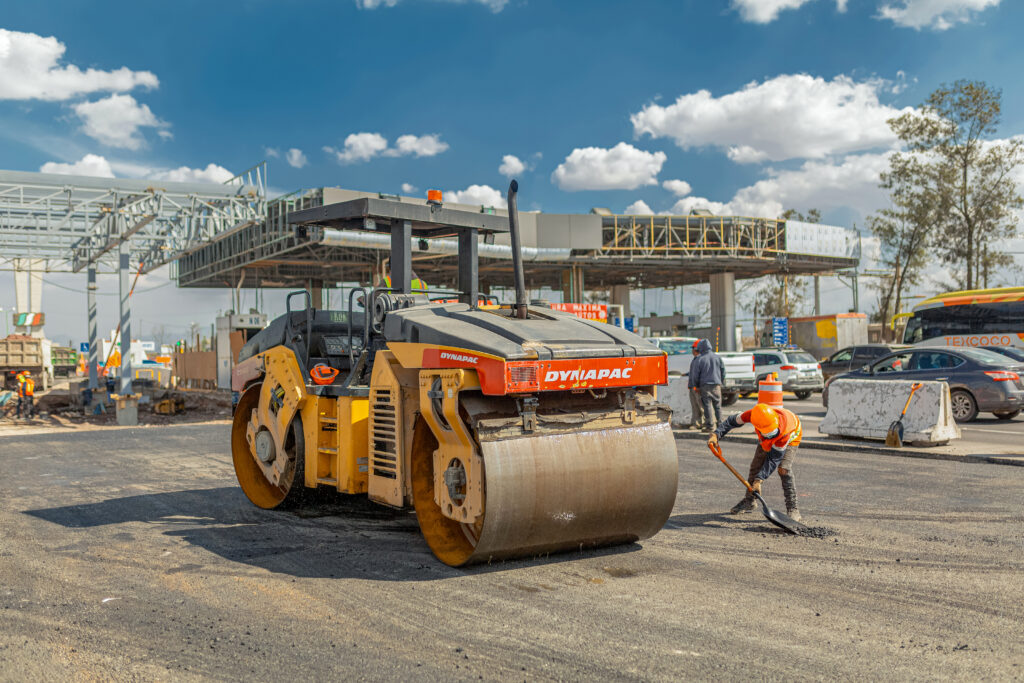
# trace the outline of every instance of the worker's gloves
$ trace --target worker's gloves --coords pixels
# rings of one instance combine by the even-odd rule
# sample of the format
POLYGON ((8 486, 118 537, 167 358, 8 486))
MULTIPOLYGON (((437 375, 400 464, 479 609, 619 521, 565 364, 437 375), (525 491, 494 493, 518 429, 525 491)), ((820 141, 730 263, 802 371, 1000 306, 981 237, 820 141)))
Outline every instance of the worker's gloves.
POLYGON ((718 444, 718 436, 714 433, 709 437, 708 442, 709 447, 718 444))
POLYGON ((761 488, 763 480, 756 478, 751 482, 751 487, 753 491, 759 494, 761 493, 761 488))

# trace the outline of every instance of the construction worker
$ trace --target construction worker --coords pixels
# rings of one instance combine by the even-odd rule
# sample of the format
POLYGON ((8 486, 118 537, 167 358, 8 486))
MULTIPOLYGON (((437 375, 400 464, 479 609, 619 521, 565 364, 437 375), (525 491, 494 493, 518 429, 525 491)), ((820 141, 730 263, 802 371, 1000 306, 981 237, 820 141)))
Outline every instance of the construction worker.
MULTIPOLYGON (((693 376, 693 361, 691 361, 691 366, 688 372, 688 392, 690 400, 692 415, 691 427, 698 430, 702 430, 706 423, 703 407, 700 397, 700 387, 694 385, 693 376)), ((699 353, 698 347, 700 340, 695 340, 692 346, 692 353, 695 361, 699 353)))
POLYGON ((31 418, 34 401, 34 382, 29 371, 23 371, 19 376, 18 394, 17 417, 27 419, 31 418))
POLYGON ((690 367, 690 383, 699 390, 705 420, 703 431, 710 432, 721 425, 721 408, 722 394, 721 389, 725 379, 725 371, 724 362, 712 349, 711 343, 706 339, 700 339, 698 343, 699 356, 695 357, 690 367))
MULTIPOLYGON (((760 493, 762 483, 777 469, 781 480, 788 515, 796 521, 800 521, 793 467, 796 451, 801 441, 802 431, 800 419, 789 410, 759 403, 750 410, 732 415, 723 422, 709 439, 709 444, 716 443, 733 429, 749 423, 753 425, 759 442, 749 469, 748 479, 753 489, 760 493)), ((752 511, 756 500, 750 491, 730 510, 731 514, 741 514, 752 511)))

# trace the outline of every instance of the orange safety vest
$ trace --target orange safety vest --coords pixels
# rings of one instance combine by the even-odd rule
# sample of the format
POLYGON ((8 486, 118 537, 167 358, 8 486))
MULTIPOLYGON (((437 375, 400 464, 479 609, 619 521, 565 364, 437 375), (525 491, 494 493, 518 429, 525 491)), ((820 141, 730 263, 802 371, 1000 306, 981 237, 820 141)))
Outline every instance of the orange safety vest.
MULTIPOLYGON (((782 447, 787 445, 793 447, 798 446, 802 438, 802 426, 799 417, 787 409, 773 407, 779 422, 779 434, 771 438, 767 438, 755 430, 762 449, 767 452, 775 445, 782 447), (788 440, 795 432, 792 441, 788 440)), ((744 421, 749 421, 747 416, 744 421)))
POLYGON ((19 397, 34 397, 34 382, 31 378, 25 377, 19 386, 19 397))

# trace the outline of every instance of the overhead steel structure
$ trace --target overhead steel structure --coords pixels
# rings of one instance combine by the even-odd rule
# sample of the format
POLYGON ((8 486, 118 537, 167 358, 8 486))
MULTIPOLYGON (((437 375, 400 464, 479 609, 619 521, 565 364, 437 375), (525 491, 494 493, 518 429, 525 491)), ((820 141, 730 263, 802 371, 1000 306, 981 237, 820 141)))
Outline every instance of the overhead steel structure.
MULTIPOLYGON (((98 355, 95 294, 97 272, 118 272, 120 283, 121 339, 131 339, 129 293, 132 272, 149 272, 202 245, 216 241, 252 225, 264 223, 266 212, 266 164, 260 164, 223 184, 121 179, 8 171, 0 171, 0 270, 27 270, 49 272, 87 272, 87 298, 90 350, 90 387, 96 388, 98 355)), ((122 353, 120 394, 132 395, 130 353, 122 353)))

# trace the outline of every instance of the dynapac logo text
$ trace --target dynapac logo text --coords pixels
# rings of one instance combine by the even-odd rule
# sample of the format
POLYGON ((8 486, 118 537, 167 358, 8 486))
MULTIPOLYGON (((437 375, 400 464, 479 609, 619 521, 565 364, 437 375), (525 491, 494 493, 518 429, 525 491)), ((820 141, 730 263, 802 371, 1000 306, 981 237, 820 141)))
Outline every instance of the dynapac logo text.
POLYGON ((584 371, 580 369, 569 371, 562 371, 552 370, 547 372, 545 376, 545 382, 568 381, 583 381, 620 378, 625 379, 630 378, 633 367, 619 368, 610 369, 606 368, 598 370, 592 369, 584 371))
POLYGON ((479 360, 478 357, 442 351, 439 356, 443 360, 448 360, 458 362, 464 362, 472 364, 476 364, 479 360))

